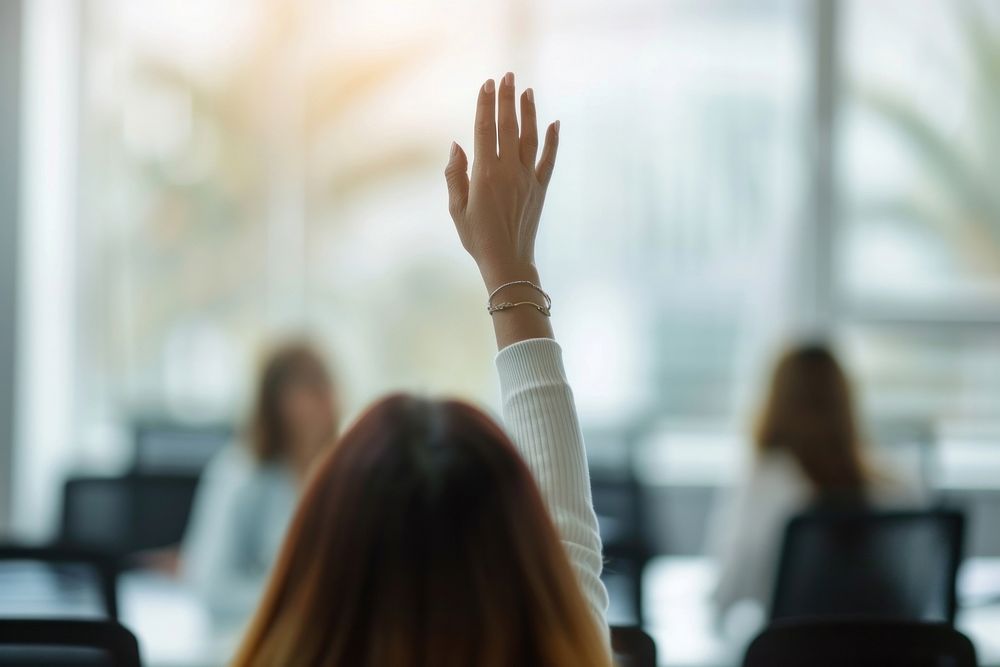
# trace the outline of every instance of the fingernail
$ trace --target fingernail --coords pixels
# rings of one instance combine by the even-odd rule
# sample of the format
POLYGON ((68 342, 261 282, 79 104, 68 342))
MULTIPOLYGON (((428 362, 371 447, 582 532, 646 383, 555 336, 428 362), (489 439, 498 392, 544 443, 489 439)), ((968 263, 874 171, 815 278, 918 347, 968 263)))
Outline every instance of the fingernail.
POLYGON ((556 135, 558 135, 560 131, 560 121, 558 120, 556 121, 555 121, 553 125, 554 129, 556 135))
POLYGON ((506 86, 514 86, 514 74, 511 72, 507 72, 504 77, 503 81, 506 86))
POLYGON ((527 88, 525 92, 526 96, 526 98, 529 102, 534 103, 534 99, 533 90, 532 88, 527 88))
POLYGON ((485 93, 490 94, 494 93, 494 83, 493 79, 488 79, 484 85, 483 89, 485 93))
POLYGON ((455 157, 457 155, 458 151, 458 143, 453 141, 451 145, 450 154, 451 157, 455 157))

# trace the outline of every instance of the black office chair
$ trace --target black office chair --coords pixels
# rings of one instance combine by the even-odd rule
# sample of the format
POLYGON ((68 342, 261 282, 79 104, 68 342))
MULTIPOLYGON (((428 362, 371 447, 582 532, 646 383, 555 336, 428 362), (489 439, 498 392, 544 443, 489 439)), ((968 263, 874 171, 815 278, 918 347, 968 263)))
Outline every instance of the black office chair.
POLYGON ((146 550, 172 546, 181 542, 187 525, 198 483, 197 474, 152 474, 136 473, 118 477, 85 476, 68 478, 64 487, 60 543, 73 546, 97 550, 122 557, 146 550))
POLYGON ((634 475, 628 473, 593 470, 591 477, 591 486, 594 505, 599 523, 603 546, 603 554, 606 560, 604 568, 605 577, 620 577, 624 579, 628 589, 635 625, 641 625, 644 619, 642 579, 645 568, 652 555, 647 543, 644 527, 644 510, 642 490, 634 475))
POLYGON ((113 620, 118 619, 118 600, 117 585, 119 570, 116 560, 103 554, 78 548, 50 546, 40 547, 7 544, 0 547, 0 603, 5 603, 21 616, 21 610, 38 607, 40 602, 55 615, 66 616, 66 607, 78 607, 81 598, 95 597, 97 609, 87 609, 87 613, 95 613, 113 620), (30 572, 26 572, 18 565, 38 566, 46 576, 42 582, 33 579, 30 572))
POLYGON ((235 434, 234 426, 224 423, 190 424, 163 419, 146 418, 135 421, 132 426, 134 456, 130 472, 152 474, 192 474, 197 476, 217 453, 233 441, 235 434))
POLYGON ((118 623, 110 621, 51 619, 0 619, 0 667, 141 667, 138 644, 134 635, 118 623))
POLYGON ((777 621, 755 638, 746 652, 742 667, 908 667, 977 667, 975 651, 970 640, 948 624, 877 620, 846 620, 842 621, 777 621))
POLYGON ((656 667, 657 663, 656 645, 653 639, 638 626, 611 626, 611 643, 616 665, 620 667, 656 667))
POLYGON ((856 616, 953 623, 956 610, 956 577, 962 554, 964 516, 958 511, 935 509, 924 511, 875 512, 862 510, 846 511, 817 510, 792 518, 786 530, 771 608, 771 620, 793 618, 842 618, 856 616))

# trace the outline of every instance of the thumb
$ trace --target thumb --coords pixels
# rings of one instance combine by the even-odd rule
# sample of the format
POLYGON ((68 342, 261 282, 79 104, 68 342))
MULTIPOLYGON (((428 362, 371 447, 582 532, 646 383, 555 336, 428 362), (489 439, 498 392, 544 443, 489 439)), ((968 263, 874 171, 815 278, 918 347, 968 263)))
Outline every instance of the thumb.
POLYGON ((453 142, 449 159, 445 172, 449 198, 449 210, 453 217, 465 211, 469 192, 468 161, 464 151, 457 143, 453 142))

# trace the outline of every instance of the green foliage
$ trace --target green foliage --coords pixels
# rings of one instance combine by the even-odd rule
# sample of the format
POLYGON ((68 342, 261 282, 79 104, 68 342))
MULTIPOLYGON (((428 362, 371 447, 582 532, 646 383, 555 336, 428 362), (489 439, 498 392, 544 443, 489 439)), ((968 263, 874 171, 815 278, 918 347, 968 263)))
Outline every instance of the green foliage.
POLYGON ((901 92, 892 89, 863 87, 855 92, 864 109, 876 114, 905 144, 919 165, 924 177, 918 188, 901 196, 864 204, 861 213, 867 217, 888 216, 929 225, 950 239, 956 239, 964 255, 980 268, 992 272, 1000 269, 1000 27, 990 21, 980 4, 974 0, 955 3, 955 23, 965 49, 963 56, 969 69, 970 118, 967 134, 960 137, 941 127, 901 92))

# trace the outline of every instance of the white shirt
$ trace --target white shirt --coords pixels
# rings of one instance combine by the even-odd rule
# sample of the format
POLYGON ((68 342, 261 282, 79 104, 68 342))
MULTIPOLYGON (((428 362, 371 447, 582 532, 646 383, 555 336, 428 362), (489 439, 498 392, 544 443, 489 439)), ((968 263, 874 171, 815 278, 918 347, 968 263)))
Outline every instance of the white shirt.
MULTIPOLYGON (((747 475, 736 487, 725 494, 715 510, 710 525, 708 550, 719 564, 719 576, 712 600, 720 616, 741 600, 752 600, 765 609, 770 605, 785 528, 790 518, 806 509, 814 497, 813 487, 792 457, 783 451, 769 451, 755 458, 747 475)), ((874 504, 882 506, 914 505, 922 499, 914 484, 902 481, 876 482, 871 494, 874 504)))
POLYGON ((235 443, 218 454, 206 468, 197 492, 182 549, 182 576, 206 605, 214 623, 226 627, 239 627, 247 621, 257 605, 271 568, 276 559, 299 497, 299 492, 292 471, 286 466, 278 464, 258 464, 241 443, 235 443))

